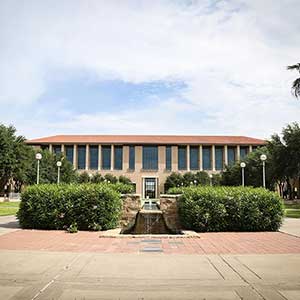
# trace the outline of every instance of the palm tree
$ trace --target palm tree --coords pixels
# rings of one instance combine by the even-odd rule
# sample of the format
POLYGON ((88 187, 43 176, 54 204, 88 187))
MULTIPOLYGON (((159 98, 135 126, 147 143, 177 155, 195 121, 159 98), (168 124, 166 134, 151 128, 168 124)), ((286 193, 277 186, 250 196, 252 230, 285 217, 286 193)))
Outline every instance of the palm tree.
MULTIPOLYGON (((292 91, 296 98, 300 97, 300 78, 297 78, 293 83, 292 87, 292 91)), ((297 70, 300 74, 300 63, 297 64, 288 66, 287 65, 287 69, 290 70, 297 70)))

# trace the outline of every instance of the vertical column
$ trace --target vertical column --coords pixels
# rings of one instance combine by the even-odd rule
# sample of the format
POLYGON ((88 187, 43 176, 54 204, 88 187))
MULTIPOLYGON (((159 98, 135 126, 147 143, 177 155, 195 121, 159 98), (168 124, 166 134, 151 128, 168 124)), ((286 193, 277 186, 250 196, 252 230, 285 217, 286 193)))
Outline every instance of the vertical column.
POLYGON ((176 146, 172 146, 171 149, 172 162, 171 167, 173 172, 179 171, 178 170, 178 147, 176 146))
POLYGON ((253 145, 249 145, 249 153, 253 151, 252 146, 253 145))
POLYGON ((123 164, 122 169, 126 171, 129 169, 129 146, 123 146, 123 164))
POLYGON ((190 145, 187 145, 187 171, 190 171, 190 145))
POLYGON ((52 144, 49 144, 49 152, 52 153, 53 152, 53 148, 52 144))
POLYGON ((89 148, 89 144, 86 144, 86 158, 85 165, 86 163, 85 170, 88 170, 89 168, 89 155, 90 157, 89 148))
POLYGON ((64 158, 65 155, 65 146, 63 143, 61 146, 61 153, 64 158))
POLYGON ((237 158, 237 161, 240 161, 240 145, 237 145, 237 150, 236 148, 237 153, 237 157, 236 155, 237 158))
POLYGON ((202 149, 202 145, 200 145, 199 148, 199 161, 200 171, 203 171, 203 158, 202 149))
POLYGON ((166 164, 166 147, 164 146, 158 146, 158 166, 159 172, 163 172, 165 170, 166 164))
POLYGON ((212 171, 215 171, 216 170, 215 165, 215 145, 212 145, 212 171))
POLYGON ((111 170, 115 169, 114 168, 114 146, 112 143, 111 148, 111 170))
POLYGON ((101 145, 98 145, 98 171, 102 170, 101 169, 101 145))
POLYGON ((77 146, 78 145, 74 144, 73 149, 73 168, 76 169, 77 169, 77 146))
MULTIPOLYGON (((227 165, 228 165, 228 146, 226 145, 224 145, 224 164, 227 165)), ((225 167, 224 165, 223 169, 225 167)))

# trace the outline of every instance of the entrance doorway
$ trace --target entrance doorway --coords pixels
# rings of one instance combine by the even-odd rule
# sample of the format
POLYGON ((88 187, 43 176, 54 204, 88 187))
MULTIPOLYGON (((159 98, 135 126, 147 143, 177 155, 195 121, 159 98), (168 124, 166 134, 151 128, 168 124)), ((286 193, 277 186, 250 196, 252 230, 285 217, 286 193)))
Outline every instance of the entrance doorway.
POLYGON ((155 178, 144 178, 144 198, 147 199, 152 199, 156 198, 156 194, 157 185, 156 183, 157 179, 155 178))

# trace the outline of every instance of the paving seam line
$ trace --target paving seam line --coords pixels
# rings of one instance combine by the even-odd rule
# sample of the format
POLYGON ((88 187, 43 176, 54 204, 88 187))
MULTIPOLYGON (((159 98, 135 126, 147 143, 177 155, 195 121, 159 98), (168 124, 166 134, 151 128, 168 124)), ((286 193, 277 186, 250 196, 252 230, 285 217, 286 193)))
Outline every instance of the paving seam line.
POLYGON ((36 299, 50 286, 65 272, 69 270, 72 265, 82 256, 82 253, 80 253, 68 264, 63 267, 51 280, 38 291, 34 297, 29 300, 34 300, 36 299))
POLYGON ((278 230, 280 231, 277 231, 283 234, 298 238, 299 240, 300 238, 300 236, 290 233, 278 230))
POLYGON ((253 291, 264 300, 267 300, 251 283, 246 280, 247 279, 243 277, 235 268, 231 266, 231 264, 227 262, 225 258, 221 255, 218 255, 222 260, 224 263, 228 265, 228 267, 230 267, 244 282, 248 284, 248 286, 250 286, 253 291))

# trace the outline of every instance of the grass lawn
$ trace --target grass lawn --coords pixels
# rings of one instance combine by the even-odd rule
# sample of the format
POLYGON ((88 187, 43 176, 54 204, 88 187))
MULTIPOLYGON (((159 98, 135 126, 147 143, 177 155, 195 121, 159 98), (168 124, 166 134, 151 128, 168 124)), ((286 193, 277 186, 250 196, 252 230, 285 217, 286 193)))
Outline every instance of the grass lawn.
POLYGON ((0 216, 15 215, 17 212, 19 208, 19 203, 21 202, 0 202, 0 216))
POLYGON ((286 204, 284 205, 285 207, 285 215, 286 217, 295 218, 300 218, 300 204, 286 204))

